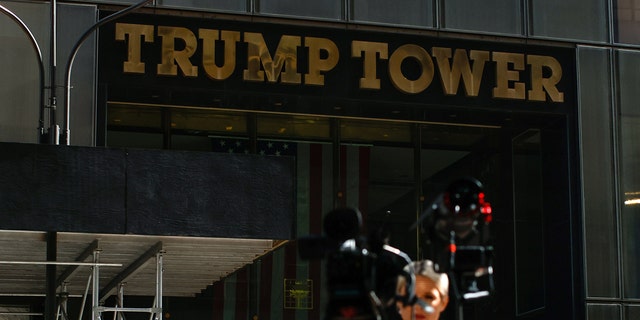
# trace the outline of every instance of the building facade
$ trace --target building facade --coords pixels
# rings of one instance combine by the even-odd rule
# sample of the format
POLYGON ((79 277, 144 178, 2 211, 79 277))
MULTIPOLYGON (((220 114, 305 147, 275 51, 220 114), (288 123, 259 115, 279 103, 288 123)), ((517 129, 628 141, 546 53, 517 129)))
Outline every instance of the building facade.
MULTIPOLYGON (((196 300, 177 300, 174 316, 191 315, 203 299, 212 305, 212 319, 322 319, 327 301, 323 261, 300 259, 296 238, 322 233, 322 216, 337 206, 358 207, 369 229, 384 225, 390 235, 390 243, 415 259, 424 258, 425 235, 413 225, 450 181, 466 175, 482 180, 494 211, 491 232, 494 248, 495 296, 463 307, 465 319, 635 319, 640 312, 640 279, 636 270, 640 254, 635 231, 640 179, 636 173, 638 114, 636 85, 640 82, 640 21, 638 4, 627 0, 512 1, 418 1, 328 0, 309 2, 282 0, 249 0, 245 1, 155 1, 104 24, 78 42, 87 30, 135 1, 58 1, 55 18, 49 1, 3 1, 1 62, 0 142, 56 144, 102 148, 133 148, 287 156, 296 161, 294 237, 244 266, 215 280, 196 300), (40 46, 44 70, 40 67, 33 43, 8 12, 20 17, 40 46)), ((451 309, 444 317, 454 318, 451 309)))

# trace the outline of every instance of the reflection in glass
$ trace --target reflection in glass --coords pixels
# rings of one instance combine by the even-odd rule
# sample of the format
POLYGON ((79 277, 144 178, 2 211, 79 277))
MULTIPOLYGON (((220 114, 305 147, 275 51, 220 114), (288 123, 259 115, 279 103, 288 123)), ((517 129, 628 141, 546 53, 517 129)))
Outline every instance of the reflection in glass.
POLYGON ((587 320, 614 319, 622 319, 621 314, 620 305, 590 304, 587 304, 587 320))
POLYGON ((193 134, 215 134, 240 135, 246 134, 247 130, 247 122, 245 114, 241 113, 234 113, 224 112, 202 109, 171 109, 171 130, 179 130, 193 134))
POLYGON ((256 0, 256 10, 260 13, 311 17, 331 19, 341 19, 343 15, 343 5, 341 0, 320 0, 310 1, 288 0, 256 0))
POLYGON ((537 36, 556 38, 584 40, 604 42, 608 40, 607 14, 608 10, 606 1, 596 0, 565 0, 561 1, 551 0, 537 0, 529 2, 531 6, 531 19, 530 34, 537 36))
POLYGON ((613 135, 612 120, 613 114, 610 102, 611 98, 611 83, 605 80, 610 78, 610 50, 591 47, 579 47, 579 51, 580 101, 580 120, 582 128, 590 128, 582 131, 582 165, 585 248, 584 247, 587 297, 619 297, 619 267, 617 222, 614 185, 613 135))
POLYGON ((159 0, 157 4, 162 7, 206 10, 204 11, 213 10, 235 11, 240 12, 247 12, 247 1, 227 0, 159 0))
POLYGON ((413 148, 407 147, 377 146, 342 146, 342 152, 347 152, 346 159, 354 159, 354 155, 358 154, 362 173, 367 175, 368 181, 366 187, 366 204, 369 231, 373 231, 377 228, 382 228, 389 232, 391 245, 403 251, 413 258, 417 258, 417 239, 416 230, 409 229, 415 223, 417 216, 416 199, 417 195, 414 182, 413 155, 413 148), (362 172, 362 165, 366 165, 366 170, 362 172), (365 156, 370 161, 362 161, 365 156))
POLYGON ((366 143, 375 142, 402 142, 409 143, 411 140, 411 132, 410 128, 407 124, 369 121, 349 120, 342 121, 340 126, 341 140, 352 142, 362 142, 366 143))
POLYGON ((640 108, 637 102, 637 89, 640 85, 640 76, 636 70, 640 70, 640 54, 628 51, 620 51, 618 61, 620 105, 620 129, 619 133, 620 153, 620 184, 623 197, 622 214, 622 241, 624 298, 640 298, 640 275, 638 271, 640 267, 640 221, 640 205, 637 200, 640 199, 640 162, 640 108))
POLYGON ((443 26, 448 29, 465 30, 518 35, 522 34, 522 11, 520 1, 500 0, 470 1, 464 0, 447 0, 442 2, 444 17, 443 26))
POLYGON ((433 5, 432 1, 413 0, 398 0, 394 1, 380 0, 353 0, 351 12, 353 20, 358 21, 386 23, 406 25, 433 27, 433 5))
POLYGON ((640 44, 640 2, 633 0, 613 0, 614 12, 615 42, 619 43, 634 44, 640 44))
POLYGON ((625 319, 640 319, 640 306, 636 305, 635 306, 631 305, 628 305, 624 307, 625 319))
POLYGON ((390 244, 413 257, 417 256, 416 235, 410 228, 416 219, 416 195, 414 177, 414 156, 411 144, 411 128, 410 124, 377 121, 341 120, 340 125, 341 140, 340 155, 340 190, 343 194, 339 200, 346 205, 359 204, 369 231, 382 229, 390 234, 390 244))
POLYGON ((212 147, 212 141, 209 137, 203 136, 190 135, 172 134, 171 137, 171 149, 178 150, 203 151, 211 151, 212 147))
POLYGON ((107 111, 107 124, 110 128, 125 127, 151 128, 160 129, 162 125, 162 110, 159 108, 143 107, 139 107, 115 104, 108 104, 107 111))
POLYGON ((328 118, 309 116, 291 116, 263 115, 258 115, 257 126, 257 131, 258 135, 274 138, 302 139, 319 140, 329 140, 330 136, 330 121, 328 118))
POLYGON ((452 179, 467 175, 477 174, 469 171, 474 156, 473 151, 486 152, 491 152, 497 148, 497 141, 496 137, 499 132, 497 128, 465 126, 441 125, 430 124, 421 126, 421 141, 422 145, 421 168, 423 193, 429 200, 429 195, 435 195, 443 190, 452 179))
POLYGON ((515 253, 516 297, 516 314, 521 315, 545 307, 545 287, 540 284, 545 282, 544 238, 542 198, 542 160, 540 147, 541 139, 539 130, 527 130, 512 140, 513 183, 514 201, 515 253))
MULTIPOLYGON (((226 11, 247 12, 247 1, 227 0, 155 0, 157 1, 153 4, 158 7, 170 8, 191 9, 209 11, 213 10, 218 11, 226 11)), ((139 0, 93 0, 90 2, 101 3, 116 4, 129 5, 133 5, 139 2, 139 0)), ((75 0, 71 0, 75 2, 84 2, 86 1, 75 0)))
POLYGON ((113 147, 124 147, 154 149, 163 149, 163 135, 159 133, 132 132, 120 131, 107 131, 106 146, 113 147))
POLYGON ((126 147, 143 148, 162 149, 164 145, 162 126, 163 113, 161 108, 149 107, 140 107, 116 104, 109 103, 107 107, 107 131, 105 145, 111 147, 126 147))

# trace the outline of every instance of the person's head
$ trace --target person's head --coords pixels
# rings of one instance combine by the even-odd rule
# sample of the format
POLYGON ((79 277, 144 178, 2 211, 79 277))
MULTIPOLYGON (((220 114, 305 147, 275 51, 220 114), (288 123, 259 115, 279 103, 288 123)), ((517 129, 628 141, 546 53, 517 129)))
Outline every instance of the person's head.
MULTIPOLYGON (((399 310, 403 320, 411 320, 412 308, 415 310, 415 320, 435 320, 439 318, 440 313, 444 311, 449 301, 448 291, 449 289, 449 280, 446 274, 442 273, 435 273, 433 266, 433 262, 429 260, 422 260, 420 261, 414 261, 404 269, 408 272, 413 268, 416 280, 415 285, 415 295, 417 299, 420 299, 433 309, 433 313, 427 313, 417 304, 407 306, 399 305, 399 310)), ((401 279, 400 284, 401 294, 404 294, 405 284, 401 279)))

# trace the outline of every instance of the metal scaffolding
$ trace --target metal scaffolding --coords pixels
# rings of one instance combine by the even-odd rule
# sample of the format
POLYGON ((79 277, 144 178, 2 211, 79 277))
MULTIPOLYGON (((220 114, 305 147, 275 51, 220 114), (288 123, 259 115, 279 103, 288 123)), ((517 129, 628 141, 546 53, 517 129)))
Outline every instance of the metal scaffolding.
MULTIPOLYGON (((162 320, 163 270, 163 255, 162 242, 158 242, 104 286, 100 286, 100 267, 122 267, 122 264, 112 263, 103 263, 99 262, 101 250, 97 248, 99 242, 95 241, 73 262, 45 261, 0 261, 0 264, 23 265, 67 266, 68 267, 56 281, 57 285, 61 290, 57 294, 56 320, 71 320, 67 310, 67 306, 69 295, 67 291, 67 280, 79 267, 86 266, 91 267, 92 271, 88 276, 84 293, 81 297, 82 299, 78 320, 82 320, 86 302, 90 295, 92 299, 91 320, 102 320, 104 312, 113 312, 113 320, 124 320, 123 313, 134 312, 150 313, 149 320, 162 320), (127 279, 140 269, 150 260, 155 257, 156 264, 155 289, 154 301, 151 307, 125 307, 124 302, 124 290, 127 279), (114 294, 116 295, 116 305, 112 307, 104 306, 105 300, 114 294), (82 262, 88 254, 93 254, 93 262, 82 262)), ((41 313, 23 312, 0 312, 0 315, 9 316, 45 316, 41 313)))
POLYGON ((162 281, 163 267, 163 258, 162 243, 160 242, 150 249, 114 279, 101 291, 99 283, 99 265, 97 262, 99 259, 99 251, 94 252, 94 261, 97 265, 93 267, 92 277, 93 281, 92 290, 93 288, 92 299, 92 320, 102 320, 102 312, 114 312, 114 319, 119 320, 123 319, 122 314, 128 312, 141 312, 150 314, 149 320, 162 320, 162 291, 163 285, 162 281), (136 308, 124 306, 124 288, 126 283, 124 280, 146 262, 152 254, 155 254, 156 262, 156 270, 155 293, 153 305, 149 308, 136 308), (117 301, 115 307, 106 307, 102 305, 115 287, 117 294, 117 301))

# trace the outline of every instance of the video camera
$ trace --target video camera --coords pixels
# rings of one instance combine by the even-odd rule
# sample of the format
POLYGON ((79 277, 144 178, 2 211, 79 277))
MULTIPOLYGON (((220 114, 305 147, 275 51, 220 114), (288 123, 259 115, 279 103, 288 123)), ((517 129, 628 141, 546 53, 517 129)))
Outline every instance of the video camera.
POLYGON ((493 247, 489 244, 490 240, 489 224, 492 220, 492 209, 490 204, 486 199, 482 184, 474 178, 464 178, 455 181, 428 206, 416 223, 424 237, 426 241, 426 258, 433 261, 435 271, 439 273, 447 273, 450 280, 451 292, 455 294, 454 298, 462 302, 490 296, 494 290, 492 258, 493 254, 493 247))
MULTIPOLYGON (((415 274, 409 256, 398 249, 388 245, 388 236, 380 229, 373 230, 367 238, 362 233, 362 215, 357 209, 341 208, 328 212, 323 223, 325 236, 312 235, 297 239, 299 254, 302 259, 322 259, 326 261, 327 284, 329 298, 326 308, 326 320, 356 319, 363 320, 400 320, 397 302, 405 306, 418 305, 427 313, 432 313, 433 309, 415 296, 415 274), (398 281, 400 277, 404 278, 405 288, 403 296, 398 294, 398 281)), ((448 274, 451 291, 457 303, 489 296, 493 290, 492 246, 488 245, 489 235, 489 224, 492 218, 491 206, 486 200, 482 185, 477 179, 465 178, 453 182, 424 212, 413 226, 425 234, 427 259, 432 260, 436 272, 448 274)))
POLYGON ((393 320, 400 319, 396 307, 396 302, 400 301, 405 304, 412 304, 414 300, 414 291, 415 277, 413 272, 407 272, 402 269, 412 261, 405 253, 387 244, 386 235, 378 230, 369 237, 365 237, 361 234, 362 224, 361 214, 357 209, 347 208, 339 208, 328 213, 324 220, 324 232, 326 236, 309 236, 298 239, 299 254, 302 259, 326 259, 328 302, 326 308, 326 320, 352 319, 373 320, 393 320), (407 285, 406 295, 400 296, 396 293, 398 277, 405 277, 407 285))

